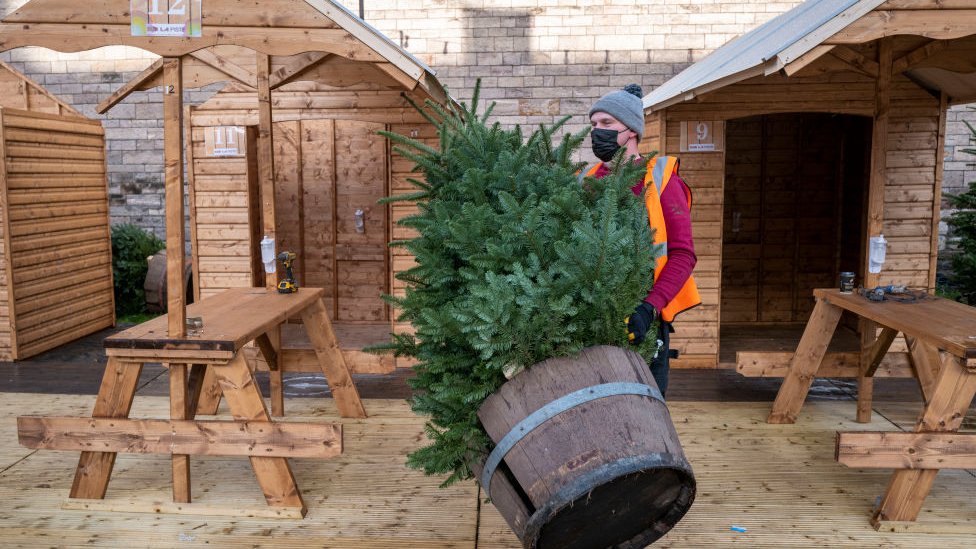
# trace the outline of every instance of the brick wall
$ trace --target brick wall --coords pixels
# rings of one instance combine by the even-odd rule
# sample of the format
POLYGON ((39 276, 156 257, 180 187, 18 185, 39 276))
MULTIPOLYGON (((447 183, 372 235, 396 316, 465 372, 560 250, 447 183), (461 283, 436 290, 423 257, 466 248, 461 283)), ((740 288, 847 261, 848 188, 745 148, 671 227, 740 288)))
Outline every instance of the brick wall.
MULTIPOLYGON (((800 3, 796 0, 365 0, 365 20, 434 68, 456 98, 470 99, 476 80, 482 80, 482 97, 498 102, 494 113, 502 124, 546 124, 571 115, 566 131, 577 131, 587 126, 586 111, 598 96, 636 81, 646 93, 729 40, 800 3)), ((163 234, 161 95, 157 92, 137 92, 103 118, 94 114, 94 105, 151 63, 155 57, 135 48, 116 47, 76 54, 61 54, 26 47, 0 56, 84 113, 103 120, 107 131, 112 222, 132 222, 163 234)), ((967 145, 969 133, 961 121, 964 117, 976 123, 976 112, 956 107, 949 115, 945 178, 946 191, 957 191, 976 178, 976 172, 960 149, 967 145)), ((202 103, 214 90, 187 91, 187 102, 202 103)), ((25 0, 0 0, 0 14, 5 14, 23 4, 25 0)), ((357 13, 359 0, 339 0, 357 13)))
MULTIPOLYGON (((470 98, 477 79, 482 79, 482 97, 498 102, 494 112, 503 124, 552 122, 564 116, 573 116, 567 129, 574 132, 588 125, 586 113, 593 101, 605 93, 633 82, 648 92, 726 42, 800 3, 796 0, 694 0, 690 1, 578 0, 399 0, 392 2, 365 0, 365 19, 437 70, 440 80, 460 99, 470 98)), ((346 7, 358 11, 358 0, 344 0, 346 7)))

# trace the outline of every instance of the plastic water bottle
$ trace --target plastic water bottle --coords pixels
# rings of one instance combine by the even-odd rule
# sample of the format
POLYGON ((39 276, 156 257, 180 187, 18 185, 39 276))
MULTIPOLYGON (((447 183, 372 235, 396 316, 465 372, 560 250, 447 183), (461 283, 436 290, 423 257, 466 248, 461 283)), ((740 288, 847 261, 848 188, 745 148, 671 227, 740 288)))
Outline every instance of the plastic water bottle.
POLYGON ((267 235, 265 235, 260 244, 262 260, 266 274, 271 274, 276 272, 275 241, 267 235))
POLYGON ((887 242, 882 233, 881 235, 870 237, 869 264, 869 273, 880 273, 886 256, 886 252, 887 242))

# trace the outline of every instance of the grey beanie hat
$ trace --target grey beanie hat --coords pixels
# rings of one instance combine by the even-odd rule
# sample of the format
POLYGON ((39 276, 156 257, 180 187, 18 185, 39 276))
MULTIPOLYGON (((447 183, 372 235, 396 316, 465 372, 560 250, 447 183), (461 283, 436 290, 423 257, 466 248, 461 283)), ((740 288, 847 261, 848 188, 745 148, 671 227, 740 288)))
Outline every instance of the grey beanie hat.
POLYGON ((600 98, 592 107, 589 112, 590 118, 596 112, 605 112, 614 117, 638 135, 638 139, 642 138, 645 124, 643 112, 642 95, 642 88, 636 84, 629 84, 622 89, 608 93, 600 98))

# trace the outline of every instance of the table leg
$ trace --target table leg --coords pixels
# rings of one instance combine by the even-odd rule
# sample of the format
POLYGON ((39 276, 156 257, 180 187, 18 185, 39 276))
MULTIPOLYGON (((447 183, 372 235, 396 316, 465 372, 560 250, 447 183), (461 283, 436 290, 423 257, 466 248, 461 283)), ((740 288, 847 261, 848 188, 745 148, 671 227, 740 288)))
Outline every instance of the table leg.
MULTIPOLYGON (((271 418, 266 408, 259 389, 243 355, 239 352, 233 360, 226 365, 214 365, 209 369, 214 370, 233 417, 238 420, 246 420, 251 422, 262 421, 270 422, 271 418)), ((286 458, 280 457, 250 457, 251 464, 268 504, 272 506, 301 508, 303 516, 307 510, 286 458)))
POLYGON ((879 336, 875 337, 877 330, 877 323, 862 319, 861 324, 861 348, 858 383, 857 415, 856 420, 861 423, 867 423, 871 422, 873 391, 873 378, 880 364, 883 360, 898 332, 885 326, 879 336))
POLYGON ((278 349, 280 348, 280 327, 277 327, 270 332, 261 335, 256 339, 256 343, 259 348, 261 353, 268 365, 270 381, 270 386, 272 410, 272 415, 279 417, 284 416, 283 376, 279 361, 278 349))
POLYGON ((216 415, 221 399, 221 388, 217 380, 214 367, 210 366, 204 369, 204 376, 202 382, 202 388, 196 401, 197 405, 197 414, 206 415, 216 415))
POLYGON ((930 344, 905 335, 905 340, 909 350, 909 358, 925 402, 929 402, 932 397, 933 390, 938 377, 941 361, 938 349, 930 344))
MULTIPOLYGON (((976 375, 968 370, 964 360, 946 353, 941 369, 930 400, 926 405, 922 416, 916 424, 914 432, 953 432, 958 430, 976 392, 976 375)), ((902 469, 894 472, 884 495, 872 518, 872 523, 883 521, 915 521, 922 505, 931 488, 937 474, 938 469, 902 469)))
MULTIPOLYGON (((127 363, 109 356, 94 408, 92 417, 107 418, 128 418, 143 363, 127 363)), ((82 452, 78 464, 70 493, 71 498, 100 499, 104 498, 117 454, 113 452, 82 452)))
POLYGON ((794 423, 801 408, 817 371, 821 363, 840 317, 842 310, 823 299, 817 299, 815 307, 807 324, 791 363, 789 370, 778 393, 766 422, 775 424, 794 423))
POLYGON ((208 364, 193 364, 190 370, 188 382, 187 397, 187 419, 194 419, 197 415, 201 400, 203 395, 204 383, 208 374, 208 364))
MULTIPOLYGON (((189 406, 189 401, 187 397, 188 379, 187 364, 169 363, 168 368, 170 387, 170 416, 172 420, 188 420, 189 406)), ((172 454, 173 500, 178 503, 187 503, 191 502, 190 456, 186 454, 172 454)))
POLYGON ((320 365, 335 399, 341 417, 358 418, 363 418, 367 416, 358 392, 353 382, 330 321, 328 313, 322 300, 318 299, 302 312, 302 318, 311 342, 314 348, 320 365))
POLYGON ((873 393, 873 378, 869 371, 872 350, 877 340, 876 334, 877 328, 876 323, 862 318, 859 323, 860 327, 860 345, 861 343, 857 396, 856 422, 867 423, 871 422, 873 393))

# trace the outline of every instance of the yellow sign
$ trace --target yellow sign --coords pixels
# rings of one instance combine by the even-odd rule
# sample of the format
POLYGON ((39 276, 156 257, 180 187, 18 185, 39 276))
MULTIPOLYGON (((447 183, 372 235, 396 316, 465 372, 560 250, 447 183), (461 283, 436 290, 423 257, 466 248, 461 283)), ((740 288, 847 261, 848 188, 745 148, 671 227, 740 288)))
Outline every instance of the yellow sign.
POLYGON ((716 152, 724 150, 724 135, 725 125, 724 121, 683 121, 680 127, 680 152, 716 152))
POLYGON ((131 36, 184 37, 202 37, 202 0, 130 0, 131 26, 131 36))
POLYGON ((245 156, 245 132, 243 127, 235 126, 218 126, 205 128, 205 156, 212 157, 245 156))

